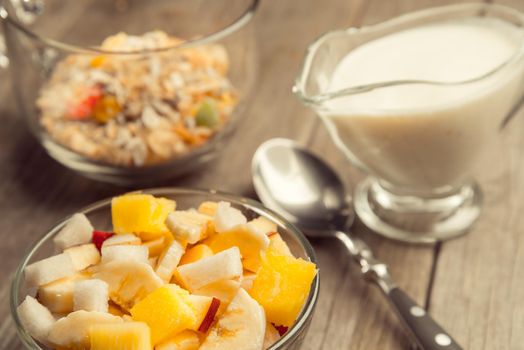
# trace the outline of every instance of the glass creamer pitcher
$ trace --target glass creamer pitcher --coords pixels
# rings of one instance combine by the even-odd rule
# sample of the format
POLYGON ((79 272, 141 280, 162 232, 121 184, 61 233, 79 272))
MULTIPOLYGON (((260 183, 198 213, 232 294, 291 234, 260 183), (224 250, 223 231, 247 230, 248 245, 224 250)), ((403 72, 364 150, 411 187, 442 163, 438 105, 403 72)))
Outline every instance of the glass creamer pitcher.
POLYGON ((482 199, 481 191, 471 177, 472 171, 487 148, 491 146, 511 111, 521 99, 524 82, 524 15, 510 8, 488 4, 467 4, 434 8, 402 16, 375 26, 334 31, 323 35, 309 47, 299 76, 294 87, 295 94, 321 117, 338 148, 358 167, 371 175, 357 186, 355 197, 355 209, 362 221, 377 233, 395 239, 412 242, 429 243, 454 237, 466 232, 480 214, 482 199), (461 66, 455 55, 463 51, 469 54, 476 52, 475 39, 484 44, 492 38, 494 44, 461 66), (448 41, 460 45, 456 50, 438 50, 438 40, 448 41), (501 46, 491 35, 500 30, 501 46), (419 56, 421 50, 428 53, 422 64, 419 56), (446 30, 446 37, 434 30, 446 30), (465 43, 458 43, 461 35, 465 37, 465 43), (397 66, 405 67, 403 73, 398 71, 397 66), (402 42, 414 45, 397 46, 402 42), (449 61, 457 66, 440 63, 449 61))

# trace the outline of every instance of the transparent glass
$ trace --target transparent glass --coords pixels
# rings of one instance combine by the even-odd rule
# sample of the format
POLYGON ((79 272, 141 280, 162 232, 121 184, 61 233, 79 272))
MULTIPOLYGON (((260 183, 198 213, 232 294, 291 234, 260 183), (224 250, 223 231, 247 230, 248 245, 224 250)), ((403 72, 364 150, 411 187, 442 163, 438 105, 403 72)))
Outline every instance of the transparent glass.
POLYGON ((391 238, 409 242, 428 243, 455 237, 466 232, 481 213, 482 192, 472 179, 473 171, 487 148, 492 146, 511 111, 522 97, 524 82, 524 15, 513 9, 497 5, 477 3, 446 6, 408 14, 374 26, 329 32, 309 46, 302 68, 293 90, 301 101, 315 110, 325 124, 338 148, 358 167, 369 174, 369 178, 358 185, 355 195, 355 210, 366 225, 378 233, 391 238), (511 28, 516 42, 521 43, 509 59, 485 74, 463 81, 429 81, 420 79, 381 81, 366 85, 352 86, 334 92, 328 88, 337 64, 349 53, 367 42, 410 28, 453 20, 478 20, 478 17, 498 19, 511 28), (352 107, 349 98, 344 105, 336 102, 346 98, 361 97, 371 91, 385 95, 392 89, 410 88, 444 90, 470 86, 481 83, 482 88, 464 99, 452 98, 446 103, 417 108, 392 107, 388 109, 352 107))
MULTIPOLYGON (((170 177, 178 176, 193 170, 216 156, 241 121, 253 89, 257 71, 257 51, 252 18, 258 5, 258 0, 118 0, 114 1, 100 0, 74 1, 50 0, 0 0, 0 9, 14 91, 20 113, 24 117, 32 132, 52 157, 64 165, 88 177, 103 181, 124 184, 143 184, 170 177), (95 155, 100 154, 97 149, 102 143, 91 142, 88 149, 80 138, 73 142, 66 134, 59 143, 42 124, 40 111, 36 104, 43 88, 56 70, 56 65, 75 54, 78 61, 89 59, 94 65, 100 57, 107 62, 125 62, 131 76, 148 62, 191 49, 207 47, 221 45, 227 53, 228 59, 227 77, 235 92, 235 107, 222 128, 205 142, 198 142, 179 152, 172 149, 177 140, 165 139, 157 142, 160 154, 167 151, 177 153, 162 160, 139 165, 120 162, 79 152, 81 148, 95 155), (177 44, 163 44, 153 49, 137 49, 132 52, 126 52, 119 48, 109 49, 100 46, 104 39, 121 32, 131 35, 139 35, 158 30, 185 41, 177 44)), ((152 135, 137 152, 156 153, 148 141, 162 139, 152 135)), ((163 104, 174 108, 174 113, 181 112, 177 101, 169 100, 163 104)), ((186 137, 182 130, 180 134, 181 141, 186 137)), ((120 147, 135 147, 130 143, 120 147)), ((151 71, 162 68, 152 66, 151 71)))
MULTIPOLYGON (((294 255, 316 263, 316 258, 313 248, 303 234, 294 226, 277 214, 264 207, 258 202, 248 199, 215 191, 210 191, 176 188, 161 188, 144 191, 143 192, 176 200, 177 208, 184 209, 194 208, 204 201, 227 201, 244 213, 248 219, 262 216, 277 224, 278 230, 294 255)), ((12 282, 10 300, 11 313, 16 325, 17 331, 21 340, 27 349, 34 350, 49 349, 31 338, 22 326, 17 313, 17 307, 27 295, 35 296, 36 290, 25 285, 23 272, 26 265, 54 254, 53 238, 63 226, 68 218, 65 218, 46 233, 32 246, 19 265, 12 282)), ((269 350, 285 349, 290 350, 299 349, 310 323, 319 292, 319 275, 317 275, 313 282, 310 293, 296 322, 280 340, 271 346, 269 350)), ((95 203, 81 210, 88 218, 95 228, 102 230, 111 230, 111 199, 106 199, 95 203)))

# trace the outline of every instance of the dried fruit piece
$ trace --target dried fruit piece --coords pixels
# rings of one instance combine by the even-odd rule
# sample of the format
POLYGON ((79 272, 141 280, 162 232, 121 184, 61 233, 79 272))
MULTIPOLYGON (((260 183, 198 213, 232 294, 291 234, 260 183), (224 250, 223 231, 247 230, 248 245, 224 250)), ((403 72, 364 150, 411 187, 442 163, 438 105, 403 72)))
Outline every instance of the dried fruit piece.
POLYGON ((195 115, 196 123, 197 126, 203 126, 207 127, 212 128, 216 127, 219 123, 219 111, 217 106, 215 100, 211 99, 205 99, 201 104, 195 115))

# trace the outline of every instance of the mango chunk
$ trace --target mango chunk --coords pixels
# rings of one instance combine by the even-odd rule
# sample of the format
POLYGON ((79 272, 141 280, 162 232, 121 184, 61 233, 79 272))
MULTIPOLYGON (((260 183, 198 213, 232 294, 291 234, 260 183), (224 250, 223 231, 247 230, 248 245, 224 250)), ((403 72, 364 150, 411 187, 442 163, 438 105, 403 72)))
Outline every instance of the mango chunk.
POLYGON ((168 231, 164 223, 169 213, 175 209, 176 205, 174 201, 163 198, 156 198, 148 194, 138 194, 128 194, 113 198, 112 203, 112 215, 113 229, 116 234, 146 232, 151 234, 160 236, 164 232, 168 231))
POLYGON ((290 326, 295 322, 310 291, 311 284, 317 273, 316 265, 312 263, 299 258, 276 254, 269 249, 263 256, 261 267, 248 293, 265 309, 267 320, 275 325, 290 326))
POLYGON ((130 310, 133 320, 143 322, 149 325, 151 332, 151 340, 153 345, 155 345, 171 336, 187 329, 194 328, 195 323, 197 322, 192 303, 189 299, 189 293, 175 284, 168 284, 157 289, 138 303, 130 310))
POLYGON ((89 336, 91 345, 90 350, 125 350, 151 350, 150 330, 146 323, 138 322, 122 322, 124 323, 112 324, 95 324, 90 327, 89 332, 89 336))
POLYGON ((183 255, 179 264, 180 265, 182 265, 192 263, 207 257, 209 257, 213 255, 213 251, 207 245, 203 244, 198 244, 186 250, 185 254, 183 255))

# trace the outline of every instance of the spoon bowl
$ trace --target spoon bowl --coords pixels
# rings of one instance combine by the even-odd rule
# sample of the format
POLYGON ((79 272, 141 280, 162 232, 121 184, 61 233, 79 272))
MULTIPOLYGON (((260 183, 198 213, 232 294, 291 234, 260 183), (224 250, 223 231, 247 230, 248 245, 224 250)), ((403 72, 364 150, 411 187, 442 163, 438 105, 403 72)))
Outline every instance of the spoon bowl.
POLYGON ((255 189, 261 200, 268 207, 282 214, 287 220, 303 229, 308 236, 319 236, 328 235, 334 230, 343 230, 351 225, 354 217, 350 197, 346 195, 344 187, 336 173, 317 157, 291 140, 277 138, 265 142, 257 149, 252 162, 252 172, 255 189))

